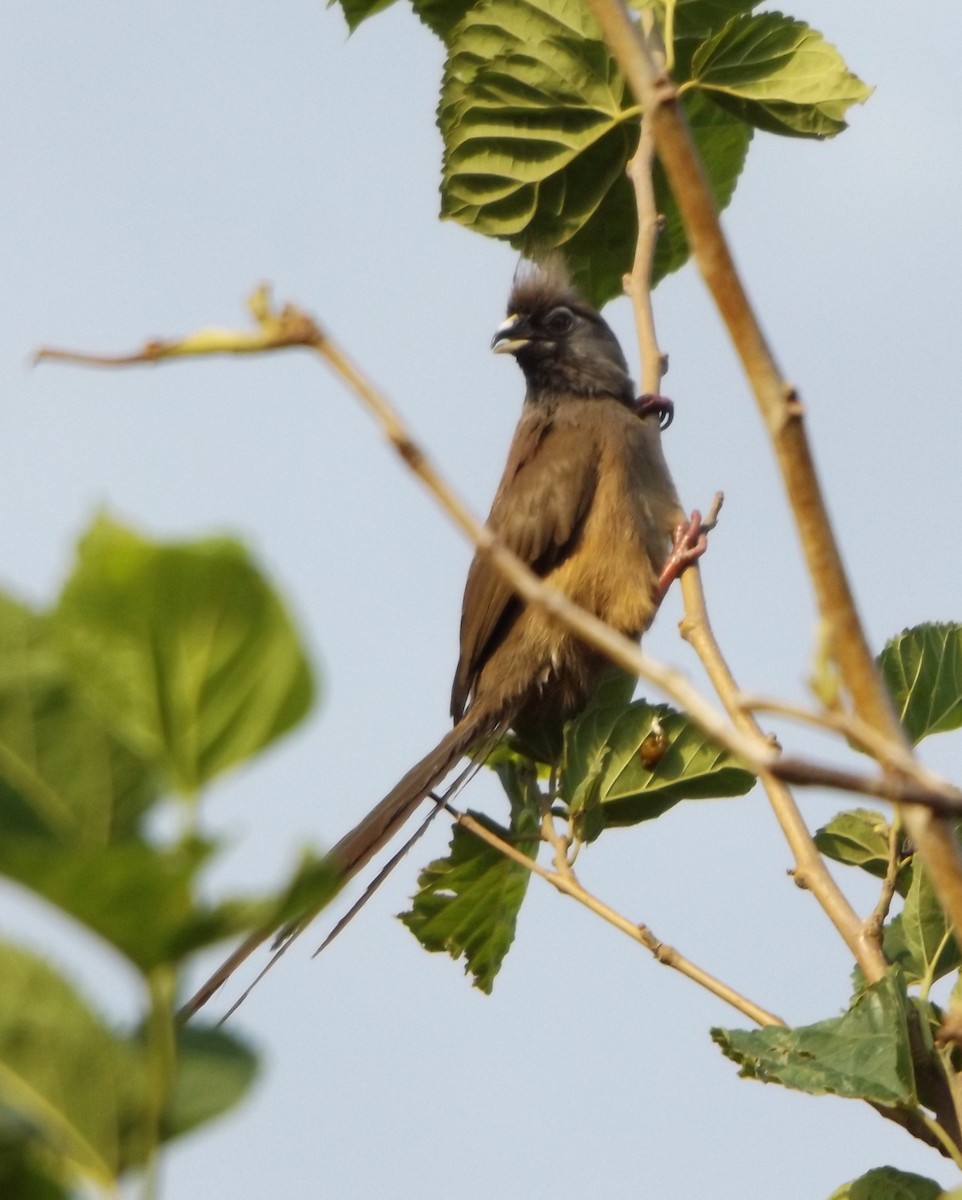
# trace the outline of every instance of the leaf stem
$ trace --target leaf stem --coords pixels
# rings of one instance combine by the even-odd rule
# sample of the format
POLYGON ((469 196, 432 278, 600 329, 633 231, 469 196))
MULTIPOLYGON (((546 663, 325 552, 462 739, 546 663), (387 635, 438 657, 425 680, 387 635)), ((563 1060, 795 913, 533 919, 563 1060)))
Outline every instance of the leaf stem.
POLYGON ((957 1167, 962 1171, 962 1152, 939 1122, 927 1114, 923 1109, 919 1108, 916 1113, 925 1127, 935 1138, 947 1156, 951 1158, 957 1167))
POLYGON ((159 1148, 162 1137, 163 1124, 176 1068, 176 1048, 174 1018, 175 973, 171 967, 165 965, 153 969, 147 976, 150 1004, 146 1029, 148 1072, 148 1094, 150 1102, 151 1139, 144 1177, 144 1200, 159 1200, 159 1148))

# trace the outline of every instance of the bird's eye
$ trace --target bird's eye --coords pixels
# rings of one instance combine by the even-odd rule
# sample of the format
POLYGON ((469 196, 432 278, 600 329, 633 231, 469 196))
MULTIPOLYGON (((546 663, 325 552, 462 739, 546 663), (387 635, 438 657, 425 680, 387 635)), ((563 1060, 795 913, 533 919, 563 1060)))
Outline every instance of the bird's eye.
POLYGON ((549 314, 546 321, 546 325, 550 332, 557 334, 563 334, 569 331, 572 327, 574 323, 574 317, 571 311, 565 307, 558 307, 549 314))

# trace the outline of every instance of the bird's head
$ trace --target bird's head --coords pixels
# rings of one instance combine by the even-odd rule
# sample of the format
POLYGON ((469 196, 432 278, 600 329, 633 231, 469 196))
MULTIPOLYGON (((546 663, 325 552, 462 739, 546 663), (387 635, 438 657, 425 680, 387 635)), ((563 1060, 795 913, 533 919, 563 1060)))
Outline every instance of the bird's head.
POLYGON ((537 265, 526 264, 516 277, 508 303, 508 316, 493 336, 492 349, 497 353, 512 353, 524 372, 531 401, 569 396, 609 396, 630 404, 635 392, 621 348, 605 320, 577 292, 558 259, 537 265))

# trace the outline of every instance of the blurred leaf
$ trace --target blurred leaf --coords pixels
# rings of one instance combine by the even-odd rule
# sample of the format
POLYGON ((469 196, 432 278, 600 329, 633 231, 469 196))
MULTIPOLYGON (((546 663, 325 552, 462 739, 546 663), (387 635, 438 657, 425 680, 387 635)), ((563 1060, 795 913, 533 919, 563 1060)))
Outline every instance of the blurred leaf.
POLYGON ((907 985, 926 980, 931 983, 959 967, 962 960, 957 942, 949 933, 944 914, 923 868, 917 864, 911 873, 911 882, 902 911, 884 927, 883 948, 887 958, 900 966, 907 985))
POLYGON ((39 894, 106 940, 145 974, 160 965, 177 963, 198 950, 255 927, 281 925, 321 906, 339 890, 340 878, 327 859, 309 854, 277 892, 254 898, 230 898, 214 905, 202 903, 195 893, 196 878, 215 846, 197 839, 164 849, 137 842, 105 847, 60 847, 29 839, 0 839, 0 873, 39 894))
POLYGON ((343 885, 343 877, 328 857, 306 852, 293 874, 275 894, 259 902, 260 913, 251 924, 278 927, 288 924, 309 913, 317 913, 330 900, 336 896, 343 885))
MULTIPOLYGON (((587 9, 575 0, 484 0, 469 9, 451 37, 437 120, 445 143, 441 214, 483 234, 503 239, 532 256, 560 246, 579 287, 597 305, 622 292, 622 275, 630 269, 637 227, 634 196, 624 170, 639 140, 639 112, 587 9)), ((695 92, 682 101, 719 207, 727 205, 743 164, 751 132, 745 124, 695 92)), ((655 173, 656 201, 667 222, 656 250, 654 280, 681 266, 687 256, 679 215, 660 168, 655 173)))
POLYGON ((931 734, 953 730, 962 726, 962 624, 940 624, 928 623, 907 630, 887 643, 878 660, 883 677, 907 733, 914 743, 931 734))
POLYGON ((837 49, 804 23, 774 12, 755 15, 744 14, 733 17, 725 26, 698 49, 692 60, 692 82, 744 121, 769 132, 806 137, 834 136, 846 127, 844 115, 853 104, 865 102, 872 90, 849 71, 837 49))
MULTIPOLYGON (((872 810, 858 809, 839 813, 815 833, 814 840, 820 852, 835 861, 858 867, 883 880, 887 872, 890 827, 884 816, 872 810)), ((912 873, 910 864, 906 864, 900 871, 896 883, 896 889, 903 897, 909 888, 912 873)))
POLYGON ((112 1184, 125 1161, 127 1141, 143 1143, 146 1137, 147 1089, 144 1063, 129 1041, 115 1037, 57 972, 24 950, 0 942, 0 1103, 16 1111, 34 1136, 75 1169, 103 1185, 112 1184))
POLYGON ((76 677, 111 727, 139 753, 158 765, 177 789, 190 794, 217 773, 255 753, 298 722, 311 705, 312 687, 309 667, 284 607, 237 543, 216 539, 185 545, 155 545, 102 516, 80 543, 78 564, 63 593, 54 623, 76 677))
MULTIPOLYGON (((453 827, 449 857, 436 860, 421 872, 411 910, 399 917, 428 951, 448 953, 454 959, 465 957, 465 971, 472 973, 474 985, 488 994, 514 937, 517 915, 527 889, 530 873, 459 825, 453 827)), ((471 814, 475 819, 533 859, 539 845, 540 795, 534 770, 506 761, 496 769, 512 802, 511 828, 505 829, 478 813, 471 814)))
POLYGON ((888 1105, 917 1106, 917 1099, 907 1027, 907 1004, 905 985, 897 968, 891 969, 883 979, 862 991, 844 1016, 793 1029, 769 1027, 754 1031, 711 1030, 711 1036, 726 1056, 738 1064, 740 1076, 779 1084, 813 1094, 833 1094, 888 1105))
POLYGON ((948 1195, 939 1184, 932 1180, 912 1173, 904 1172, 888 1166, 871 1170, 862 1176, 842 1186, 833 1193, 829 1200, 937 1200, 948 1195))
POLYGON ((177 1030, 177 1071, 163 1126, 162 1137, 168 1140, 187 1132, 230 1110, 245 1096, 257 1073, 258 1059, 251 1049, 231 1034, 218 1028, 192 1024, 177 1030))
POLYGON ((96 844, 132 836, 143 813, 156 798, 156 781, 147 764, 124 746, 79 691, 50 632, 48 620, 0 592, 0 839, 18 835, 96 844))
POLYGON ((575 810, 589 813, 584 835, 587 841, 604 827, 632 825, 661 815, 681 800, 743 795, 753 787, 756 778, 728 753, 702 734, 685 716, 666 705, 654 706, 640 700, 625 707, 620 699, 601 692, 566 731, 565 755, 560 777, 560 792, 575 810), (657 761, 647 764, 643 746, 655 726, 664 736, 664 749, 657 761), (590 819, 593 808, 600 810, 602 826, 590 819))
POLYGON ((255 907, 230 902, 211 907, 199 905, 193 890, 194 879, 213 847, 199 840, 163 850, 139 842, 109 846, 54 846, 32 839, 1 839, 0 844, 0 873, 24 885, 97 933, 146 973, 157 965, 176 962, 197 949, 251 927, 255 907))
POLYGON ((61 1178, 57 1163, 37 1139, 34 1132, 14 1113, 0 1104, 0 1195, 5 1200, 71 1200, 71 1194, 61 1178))

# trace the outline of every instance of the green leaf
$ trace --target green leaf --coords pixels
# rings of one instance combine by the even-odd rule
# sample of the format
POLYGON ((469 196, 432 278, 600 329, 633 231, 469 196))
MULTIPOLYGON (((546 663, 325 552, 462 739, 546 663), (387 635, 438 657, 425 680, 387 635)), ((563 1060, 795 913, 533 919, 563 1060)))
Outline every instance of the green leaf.
POLYGON ((833 1193, 829 1200, 936 1200, 947 1195, 936 1181, 887 1166, 871 1170, 862 1176, 842 1186, 833 1193))
POLYGON ((0 1195, 6 1200, 71 1200, 71 1194, 64 1183, 58 1177, 57 1163, 31 1133, 30 1129, 12 1113, 0 1106, 0 1195))
MULTIPOLYGON (((639 141, 639 112, 586 7, 574 0, 483 0, 469 10, 451 37, 438 117, 445 146, 441 214, 483 234, 503 239, 532 256, 560 246, 578 285, 597 305, 622 292, 622 276, 631 266, 637 227, 634 196, 624 170, 639 141)), ((728 204, 745 157, 752 130, 695 92, 682 101, 719 207, 728 204)), ((656 202, 667 223, 656 250, 654 280, 679 267, 688 255, 677 208, 660 169, 655 172, 656 202)))
POLYGON ((421 20, 437 35, 447 44, 454 30, 464 15, 472 6, 473 0, 412 0, 412 7, 421 20))
POLYGON ((253 1051, 236 1037, 218 1028, 192 1024, 177 1031, 177 1066, 172 1092, 163 1123, 162 1137, 168 1140, 187 1132, 230 1110, 246 1095, 257 1073, 257 1058, 253 1051))
POLYGON ((311 852, 305 852, 300 863, 288 881, 273 895, 259 902, 259 912, 252 924, 277 928, 296 921, 309 914, 316 914, 332 899, 338 894, 344 883, 342 874, 327 855, 319 856, 311 852))
MULTIPOLYGON (((338 0, 351 33, 353 33, 364 20, 390 7, 396 0, 338 0)), ((333 6, 335 0, 329 0, 328 7, 333 6)))
POLYGON ((872 90, 849 71, 837 49, 804 23, 774 12, 756 15, 744 14, 733 17, 722 29, 701 46, 692 59, 692 83, 744 121, 771 132, 795 136, 814 137, 834 136, 847 126, 843 116, 853 104, 865 102, 872 90))
POLYGON ((147 1137, 147 1089, 144 1063, 130 1042, 113 1035, 72 988, 53 969, 24 950, 0 942, 0 1104, 17 1113, 32 1136, 76 1172, 104 1185, 114 1182, 127 1157, 127 1143, 144 1144, 147 1137))
MULTIPOLYGON (((526 892, 531 873, 459 825, 454 825, 448 858, 436 860, 421 872, 411 910, 399 917, 429 952, 447 952, 455 960, 464 955, 466 972, 472 973, 474 985, 490 995, 495 977, 514 939, 517 915, 526 892)), ((534 771, 507 761, 496 768, 512 801, 512 821, 507 831, 479 813, 471 813, 474 818, 533 859, 539 845, 540 796, 534 771)))
POLYGON ((308 912, 316 912, 338 892, 342 880, 327 858, 309 854, 276 893, 256 898, 231 898, 212 905, 200 902, 195 891, 197 876, 214 849, 213 844, 196 839, 161 849, 141 842, 102 847, 53 846, 30 839, 0 839, 0 873, 34 891, 100 936, 145 973, 161 965, 176 964, 198 950, 255 927, 282 925, 308 912))
POLYGON ((931 734, 950 731, 962 727, 962 624, 939 624, 929 623, 905 630, 887 643, 878 660, 883 677, 907 733, 914 743, 931 734))
POLYGON ((142 815, 157 797, 156 779, 145 762, 122 744, 102 718, 81 695, 54 640, 48 620, 0 592, 0 839, 24 835, 62 841, 99 844, 133 835, 142 815))
POLYGON ((883 948, 887 958, 901 967, 907 985, 924 981, 930 984, 959 967, 962 960, 957 942, 950 932, 941 906, 923 868, 917 864, 912 872, 910 885, 902 912, 885 926, 883 937, 883 948))
MULTIPOLYGON (((676 37, 698 38, 704 40, 724 27, 730 18, 749 12, 756 7, 762 0, 677 0, 674 6, 674 30, 676 37)), ((661 10, 660 22, 664 27, 665 0, 660 0, 656 7, 661 10)))
POLYGON ((601 691, 567 730, 560 782, 560 791, 574 811, 588 811, 589 823, 582 833, 588 841, 603 827, 632 825, 661 815, 681 800, 745 795, 754 784, 756 778, 723 749, 702 734, 684 715, 666 705, 653 706, 642 700, 625 706, 621 698, 601 691), (660 756, 646 754, 650 736, 660 728, 663 745, 660 756), (589 816, 595 808, 602 821, 600 826, 589 816))
POLYGON ((214 775, 254 754, 299 721, 311 705, 312 687, 308 664, 284 607, 238 544, 223 539, 179 545, 157 545, 102 517, 80 543, 78 564, 64 590, 54 623, 76 677, 106 722, 137 752, 156 764, 176 788, 190 795, 214 775))
POLYGON ((725 1055, 740 1065, 739 1076, 780 1084, 812 1094, 833 1094, 888 1105, 917 1106, 917 1098, 907 1026, 907 1004, 905 986, 897 967, 892 969, 883 979, 863 990, 845 1015, 800 1028, 767 1027, 753 1032, 713 1029, 711 1035, 725 1055))
POLYGON ((32 839, 0 840, 0 873, 21 883, 100 935, 145 973, 162 964, 176 962, 195 950, 251 927, 253 911, 243 904, 229 903, 209 907, 198 904, 192 889, 197 873, 213 847, 198 841, 163 850, 140 842, 108 846, 52 846, 32 839))
MULTIPOLYGON (((890 826, 884 816, 872 810, 858 809, 839 813, 826 825, 815 833, 814 840, 820 852, 835 861, 860 867, 874 876, 885 879, 888 863, 890 826)), ((911 881, 911 867, 907 864, 900 870, 896 883, 896 890, 904 897, 911 881)))
POLYGON ((669 56, 670 72, 674 81, 680 85, 691 78, 691 67, 693 56, 707 39, 722 29, 731 17, 752 10, 761 0, 678 0, 672 6, 672 26, 670 32, 667 23, 668 3, 664 0, 632 0, 631 7, 639 11, 653 7, 669 56), (673 40, 669 47, 669 31, 673 40))

